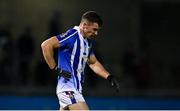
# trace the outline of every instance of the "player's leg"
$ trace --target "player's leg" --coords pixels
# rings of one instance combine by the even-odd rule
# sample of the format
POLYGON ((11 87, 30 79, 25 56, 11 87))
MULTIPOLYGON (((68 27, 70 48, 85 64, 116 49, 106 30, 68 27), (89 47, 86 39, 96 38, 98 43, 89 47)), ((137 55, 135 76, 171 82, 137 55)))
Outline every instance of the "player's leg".
POLYGON ((89 110, 88 105, 87 106, 86 102, 77 102, 79 103, 72 104, 68 106, 68 109, 71 110, 89 110))

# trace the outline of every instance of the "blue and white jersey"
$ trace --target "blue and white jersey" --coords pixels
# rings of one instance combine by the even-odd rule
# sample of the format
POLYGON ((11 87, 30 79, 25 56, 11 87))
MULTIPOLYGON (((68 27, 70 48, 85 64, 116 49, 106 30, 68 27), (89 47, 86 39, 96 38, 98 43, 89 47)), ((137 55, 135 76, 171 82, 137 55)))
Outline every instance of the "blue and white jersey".
POLYGON ((59 77, 58 80, 57 89, 57 93, 65 91, 77 91, 82 92, 82 85, 84 81, 84 70, 88 59, 91 54, 94 54, 92 50, 92 40, 90 40, 86 38, 83 37, 78 26, 75 26, 75 27, 67 31, 67 32, 56 36, 59 41, 60 46, 58 54, 58 67, 71 73, 72 76, 70 80, 68 81, 62 77, 59 77))

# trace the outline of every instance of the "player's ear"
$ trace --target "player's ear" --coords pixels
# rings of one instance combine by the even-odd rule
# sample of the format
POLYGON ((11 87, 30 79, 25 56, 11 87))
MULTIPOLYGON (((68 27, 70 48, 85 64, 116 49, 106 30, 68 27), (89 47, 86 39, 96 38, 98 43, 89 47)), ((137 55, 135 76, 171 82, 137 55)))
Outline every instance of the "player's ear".
POLYGON ((86 30, 88 26, 89 25, 85 22, 83 22, 82 27, 83 25, 83 30, 86 30))
POLYGON ((83 27, 87 27, 88 26, 87 22, 83 22, 83 27))

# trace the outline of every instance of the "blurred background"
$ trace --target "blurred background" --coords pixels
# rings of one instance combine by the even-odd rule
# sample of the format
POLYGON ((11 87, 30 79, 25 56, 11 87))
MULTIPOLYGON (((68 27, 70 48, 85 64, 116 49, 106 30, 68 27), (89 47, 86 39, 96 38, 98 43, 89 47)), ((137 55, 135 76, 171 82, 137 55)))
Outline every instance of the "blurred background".
POLYGON ((113 0, 109 1, 95 0, 0 0, 0 109, 59 109, 59 105, 55 91, 57 79, 55 75, 53 75, 45 62, 42 56, 40 45, 44 40, 52 36, 62 33, 71 28, 79 24, 81 16, 85 11, 92 10, 97 11, 104 20, 104 25, 96 40, 96 47, 95 52, 97 57, 112 74, 118 77, 121 86, 121 90, 118 94, 112 89, 107 81, 97 76, 87 67, 86 70, 86 80, 84 86, 84 95, 86 100, 89 105, 90 109, 148 109, 180 109, 180 57, 180 53, 178 49, 180 49, 180 31, 179 33, 180 19, 179 13, 180 9, 180 0, 113 0))

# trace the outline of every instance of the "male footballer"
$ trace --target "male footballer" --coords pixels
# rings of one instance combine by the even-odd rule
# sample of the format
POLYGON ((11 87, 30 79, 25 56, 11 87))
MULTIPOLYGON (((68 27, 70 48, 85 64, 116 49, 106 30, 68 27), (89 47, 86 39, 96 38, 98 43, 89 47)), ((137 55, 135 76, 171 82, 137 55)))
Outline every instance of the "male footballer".
POLYGON ((44 41, 41 45, 42 50, 44 58, 50 69, 58 75, 58 80, 56 92, 57 96, 59 100, 60 108, 60 110, 87 110, 89 109, 82 94, 82 85, 84 81, 84 70, 87 63, 89 66, 95 73, 103 78, 108 80, 112 86, 119 90, 119 85, 117 81, 114 76, 109 73, 97 59, 93 51, 94 43, 93 45, 92 39, 96 37, 98 34, 99 29, 101 28, 103 23, 101 17, 94 11, 87 11, 82 15, 81 20, 79 26, 75 26, 74 28, 71 28, 64 33, 56 36, 54 36, 44 41), (58 53, 58 61, 56 62, 54 58, 54 48, 58 48, 59 52, 58 53))

